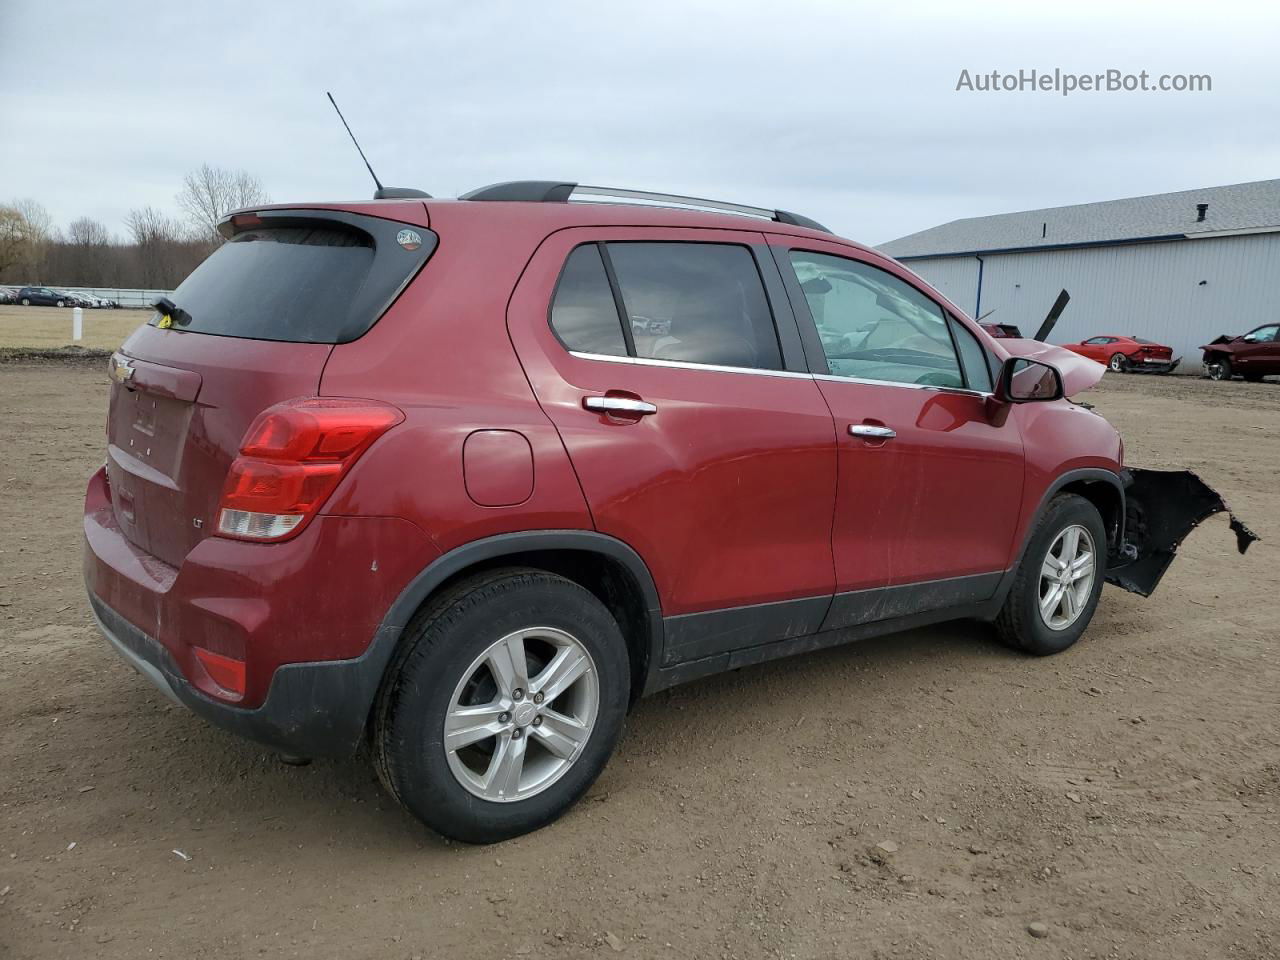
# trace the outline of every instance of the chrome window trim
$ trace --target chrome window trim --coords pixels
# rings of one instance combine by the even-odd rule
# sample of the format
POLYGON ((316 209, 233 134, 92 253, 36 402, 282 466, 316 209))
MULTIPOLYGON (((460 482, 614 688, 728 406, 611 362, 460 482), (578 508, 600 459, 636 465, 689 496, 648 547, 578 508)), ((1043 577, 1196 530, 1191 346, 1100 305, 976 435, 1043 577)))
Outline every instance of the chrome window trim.
POLYGON ((789 378, 813 379, 813 374, 806 372, 737 367, 684 361, 664 360, 626 356, 601 355, 569 350, 570 355, 579 359, 635 365, 754 375, 789 378))
POLYGON ((579 359, 633 365, 777 377, 843 382, 950 393, 979 397, 989 397, 995 394, 988 392, 926 384, 917 384, 805 372, 773 370, 698 363, 694 362, 596 354, 569 350, 568 355, 579 359))
POLYGON ((988 397, 995 395, 991 392, 971 390, 967 388, 948 387, 930 384, 918 384, 843 376, 831 374, 814 374, 814 379, 832 382, 850 382, 868 385, 885 386, 950 393, 979 397, 988 397))

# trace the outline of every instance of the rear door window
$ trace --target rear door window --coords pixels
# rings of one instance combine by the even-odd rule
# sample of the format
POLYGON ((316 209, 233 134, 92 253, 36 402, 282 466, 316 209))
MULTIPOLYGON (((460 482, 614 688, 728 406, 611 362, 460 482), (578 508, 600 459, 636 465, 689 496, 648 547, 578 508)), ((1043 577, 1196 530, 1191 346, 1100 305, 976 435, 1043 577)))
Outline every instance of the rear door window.
MULTIPOLYGON (((172 328, 192 333, 287 342, 340 343, 356 339, 373 325, 434 249, 435 237, 430 231, 376 218, 342 215, 344 219, 312 219, 297 216, 262 218, 262 224, 236 233, 190 274, 170 297, 177 309, 171 312, 172 328)), ((160 309, 150 322, 159 323, 164 311, 160 309)))
POLYGON ((734 244, 622 242, 605 244, 637 357, 754 369, 782 370, 782 359, 776 330, 759 271, 749 247, 734 244))

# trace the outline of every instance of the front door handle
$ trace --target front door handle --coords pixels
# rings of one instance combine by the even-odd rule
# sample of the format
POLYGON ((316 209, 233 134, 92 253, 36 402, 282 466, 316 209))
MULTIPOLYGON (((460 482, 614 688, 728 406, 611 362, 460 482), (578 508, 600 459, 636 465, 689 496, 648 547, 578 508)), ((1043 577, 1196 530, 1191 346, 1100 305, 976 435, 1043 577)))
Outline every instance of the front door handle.
POLYGON ((589 396, 584 398, 583 405, 588 410, 609 414, 649 415, 658 412, 655 405, 642 400, 627 397, 607 396, 589 396))
POLYGON ((847 428, 850 435, 867 438, 886 440, 896 438, 896 432, 890 427, 867 424, 852 424, 847 428))

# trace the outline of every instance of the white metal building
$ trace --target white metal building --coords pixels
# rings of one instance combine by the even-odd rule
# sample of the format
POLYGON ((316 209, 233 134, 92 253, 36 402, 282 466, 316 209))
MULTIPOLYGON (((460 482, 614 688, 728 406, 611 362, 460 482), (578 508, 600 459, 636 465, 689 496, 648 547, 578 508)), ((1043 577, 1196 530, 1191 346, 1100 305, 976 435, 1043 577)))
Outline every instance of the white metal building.
POLYGON ((1280 183, 1277 179, 1110 201, 957 220, 882 244, 880 251, 898 259, 975 317, 991 312, 988 321, 1018 325, 1025 336, 1033 336, 1061 289, 1067 289, 1072 300, 1048 340, 1057 344, 1100 334, 1136 335, 1169 344, 1185 360, 1179 372, 1199 372, 1199 346, 1223 333, 1242 334, 1266 321, 1280 319, 1280 183))

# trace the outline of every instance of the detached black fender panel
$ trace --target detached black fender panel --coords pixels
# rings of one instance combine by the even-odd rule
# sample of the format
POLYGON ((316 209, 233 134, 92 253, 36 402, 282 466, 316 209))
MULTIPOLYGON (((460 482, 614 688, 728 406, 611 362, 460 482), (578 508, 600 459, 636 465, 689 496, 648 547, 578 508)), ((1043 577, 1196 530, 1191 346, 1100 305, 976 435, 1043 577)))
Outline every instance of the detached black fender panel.
POLYGON ((1222 512, 1228 513, 1231 530, 1236 534, 1238 551, 1243 555, 1252 543, 1260 538, 1232 513, 1220 495, 1192 472, 1139 469, 1125 470, 1126 488, 1125 540, 1119 558, 1109 565, 1105 580, 1141 596, 1150 596, 1173 560, 1178 547, 1192 530, 1209 517, 1222 512))

